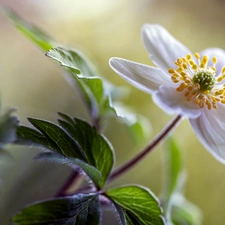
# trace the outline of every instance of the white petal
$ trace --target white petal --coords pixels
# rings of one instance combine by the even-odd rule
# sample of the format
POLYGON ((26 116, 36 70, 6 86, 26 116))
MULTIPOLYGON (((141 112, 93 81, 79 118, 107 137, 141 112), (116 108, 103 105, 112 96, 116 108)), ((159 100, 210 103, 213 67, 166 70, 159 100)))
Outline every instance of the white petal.
POLYGON ((191 54, 190 50, 172 36, 166 29, 159 25, 155 25, 145 24, 142 28, 142 36, 144 44, 146 48, 150 54, 151 59, 157 67, 161 68, 166 73, 168 69, 172 67, 173 68, 175 67, 174 63, 177 58, 184 57, 188 54, 191 54))
POLYGON ((151 93, 159 88, 160 85, 166 85, 166 84, 171 82, 169 75, 167 75, 160 70, 160 69, 141 64, 123 59, 119 58, 111 58, 109 62, 110 65, 114 71, 120 75, 126 80, 133 85, 142 90, 148 93, 151 93))
POLYGON ((202 112, 200 116, 196 119, 190 119, 190 122, 200 141, 209 152, 222 163, 225 163, 225 113, 224 115, 225 110, 225 106, 221 104, 219 106, 218 104, 218 109, 213 109, 209 110, 206 108, 202 109, 202 112))
POLYGON ((220 73, 223 66, 225 66, 225 51, 219 48, 210 48, 206 49, 200 52, 200 56, 208 55, 207 56, 209 57, 209 61, 208 65, 211 66, 213 65, 212 60, 213 57, 216 57, 217 59, 216 70, 217 68, 217 74, 219 74, 220 73))
POLYGON ((161 86, 158 91, 153 94, 153 99, 156 104, 166 112, 169 114, 180 114, 189 118, 196 118, 201 114, 200 109, 198 105, 191 102, 187 102, 183 92, 177 92, 175 88, 171 87, 161 86))

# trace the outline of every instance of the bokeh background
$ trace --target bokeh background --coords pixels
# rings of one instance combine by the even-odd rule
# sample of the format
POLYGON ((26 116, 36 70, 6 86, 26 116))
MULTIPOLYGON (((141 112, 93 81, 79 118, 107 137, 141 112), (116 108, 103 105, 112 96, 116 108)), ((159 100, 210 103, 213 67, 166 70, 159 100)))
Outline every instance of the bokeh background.
MULTIPOLYGON (((151 137, 159 132, 171 118, 153 104, 150 96, 132 87, 112 71, 108 65, 109 57, 116 56, 151 65, 147 52, 144 48, 139 31, 144 23, 157 23, 163 25, 178 39, 186 45, 194 52, 210 47, 219 47, 225 49, 225 19, 224 14, 225 4, 223 0, 125 0, 37 0, 0 0, 0 3, 13 9, 28 21, 33 23, 45 30, 58 42, 65 46, 81 49, 95 63, 101 74, 117 86, 126 86, 130 90, 129 95, 124 96, 123 102, 133 108, 134 112, 145 115, 152 124, 152 133, 149 139, 135 145, 129 137, 126 129, 120 122, 113 120, 109 123, 109 127, 105 130, 105 134, 113 144, 117 159, 115 167, 131 157, 148 143, 151 137)), ((26 117, 36 117, 56 121, 58 111, 65 112, 74 116, 90 120, 80 99, 61 74, 60 66, 48 59, 37 47, 18 32, 8 19, 0 14, 0 88, 2 104, 5 108, 13 106, 18 109, 17 114, 23 124, 27 124, 26 117)), ((34 162, 32 159, 39 150, 15 146, 7 146, 13 157, 10 161, 0 163, 0 179, 3 189, 0 200, 0 225, 7 225, 10 217, 27 204, 31 202, 53 196, 70 173, 70 169, 63 166, 47 163, 34 162)), ((185 186, 185 197, 198 206, 204 214, 203 225, 225 225, 225 166, 217 161, 201 146, 188 121, 184 120, 174 133, 176 139, 182 149, 184 158, 184 166, 189 176, 185 186)), ((159 196, 161 191, 163 175, 163 145, 132 170, 110 185, 112 186, 135 183, 146 186, 159 196)), ((106 217, 103 224, 117 224, 113 220, 106 217)))

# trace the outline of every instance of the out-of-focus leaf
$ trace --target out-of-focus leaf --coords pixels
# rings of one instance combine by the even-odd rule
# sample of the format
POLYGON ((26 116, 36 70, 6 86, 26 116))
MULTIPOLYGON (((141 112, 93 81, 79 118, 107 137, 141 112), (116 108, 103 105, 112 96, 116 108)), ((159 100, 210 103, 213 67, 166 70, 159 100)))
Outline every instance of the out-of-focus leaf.
POLYGON ((85 57, 82 53, 76 50, 68 50, 61 47, 57 47, 50 50, 45 55, 55 60, 61 64, 61 66, 62 66, 66 67, 69 71, 76 74, 81 74, 78 76, 85 77, 94 77, 98 75, 98 74, 95 67, 94 66, 89 60, 89 59, 85 57))
POLYGON ((165 169, 166 173, 165 176, 165 181, 162 200, 163 198, 163 205, 164 211, 166 215, 165 215, 168 221, 170 221, 170 211, 173 204, 173 198, 176 193, 180 192, 181 182, 183 182, 183 177, 181 177, 185 174, 183 173, 182 160, 181 152, 175 141, 171 138, 169 138, 166 145, 165 154, 165 169))
POLYGON ((16 13, 9 9, 3 8, 1 6, 1 11, 9 18, 10 18, 15 25, 18 30, 22 33, 28 38, 38 45, 42 50, 47 51, 53 47, 54 45, 54 43, 45 32, 42 31, 38 28, 29 23, 28 23, 19 16, 16 13))
POLYGON ((165 225, 164 220, 162 217, 162 212, 159 203, 154 195, 151 191, 139 186, 126 186, 122 187, 113 189, 107 191, 107 196, 124 210, 126 214, 126 221, 128 225, 165 225))
MULTIPOLYGON (((74 77, 83 93, 87 107, 91 113, 91 116, 94 123, 99 120, 108 115, 116 115, 115 109, 111 106, 111 102, 110 98, 106 94, 104 88, 102 79, 96 77, 90 78, 77 78, 77 79, 74 77)), ((98 124, 93 124, 96 125, 98 124)))
POLYGON ((18 225, 45 225, 49 224, 62 225, 66 224, 69 225, 99 225, 100 221, 101 214, 101 210, 98 195, 94 194, 79 194, 73 196, 47 200, 46 201, 38 202, 27 207, 21 210, 21 212, 15 215, 11 220, 18 225))
POLYGON ((9 162, 13 162, 13 157, 8 151, 4 149, 0 149, 0 163, 2 164, 3 163, 4 165, 4 162, 7 162, 8 165, 9 162))
POLYGON ((51 152, 41 152, 43 153, 39 153, 35 158, 37 160, 42 160, 40 161, 47 160, 45 161, 55 162, 67 165, 73 168, 75 167, 75 165, 79 166, 90 178, 94 183, 96 186, 100 186, 100 182, 101 176, 98 170, 92 166, 78 159, 74 158, 69 158, 57 153, 51 152))
MULTIPOLYGON (((12 114, 15 110, 14 109, 10 109, 3 114, 2 115, 0 114, 0 149, 2 149, 5 144, 8 144, 14 142, 16 139, 16 129, 18 125, 19 121, 17 117, 12 115, 12 114)), ((1 113, 1 107, 0 109, 0 113, 1 113)))
POLYGON ((104 136, 97 133, 96 129, 84 121, 80 120, 76 118, 72 118, 65 114, 59 113, 63 120, 59 120, 59 124, 68 132, 71 137, 77 141, 81 147, 86 158, 89 164, 96 168, 100 172, 101 176, 100 186, 103 186, 110 173, 114 163, 113 148, 104 136))
POLYGON ((169 138, 167 142, 167 146, 165 150, 166 160, 165 165, 166 163, 166 173, 165 177, 166 182, 164 187, 163 200, 163 207, 166 215, 167 223, 170 225, 200 225, 202 220, 202 216, 200 210, 194 205, 185 199, 183 195, 182 190, 184 185, 185 179, 182 162, 182 156, 181 151, 174 139, 169 138))
POLYGON ((171 218, 174 225, 201 225, 202 223, 202 213, 199 208, 187 200, 181 195, 177 194, 174 199, 174 203, 172 207, 171 218))
POLYGON ((132 139, 137 143, 144 140, 149 133, 149 127, 146 126, 150 124, 142 121, 145 119, 142 117, 138 117, 133 114, 126 112, 121 113, 121 107, 117 107, 115 109, 111 102, 111 98, 105 86, 109 86, 109 84, 105 85, 102 79, 98 75, 94 67, 87 58, 77 51, 73 50, 69 50, 59 47, 48 51, 47 56, 57 61, 69 71, 71 76, 74 79, 69 81, 75 82, 75 85, 79 87, 84 100, 89 111, 94 125, 98 128, 98 126, 102 119, 107 116, 119 116, 125 120, 123 121, 129 129, 132 139), (132 114, 132 123, 130 118, 132 114))
MULTIPOLYGON (((73 78, 73 80, 79 88, 81 95, 85 101, 85 103, 91 116, 93 124, 100 130, 102 125, 102 120, 109 116, 117 116, 111 102, 111 98, 120 98, 121 94, 118 88, 110 84, 110 82, 104 80, 104 82, 100 79, 99 75, 95 67, 86 56, 77 50, 71 50, 60 47, 53 48, 56 44, 46 33, 42 31, 38 28, 29 23, 24 20, 14 12, 8 9, 1 10, 12 20, 17 28, 21 32, 43 50, 48 52, 45 54, 49 57, 59 62, 70 74, 73 78)), ((137 143, 143 140, 146 135, 146 130, 143 129, 143 124, 139 119, 132 126, 124 120, 125 126, 128 126, 132 139, 137 143)), ((126 115, 122 116, 126 118, 126 115)))
POLYGON ((149 121, 144 117, 133 113, 131 109, 125 106, 119 102, 117 102, 113 104, 114 109, 115 108, 117 116, 120 118, 122 118, 127 127, 131 137, 135 144, 139 143, 148 138, 149 138, 151 129, 151 125, 149 121))

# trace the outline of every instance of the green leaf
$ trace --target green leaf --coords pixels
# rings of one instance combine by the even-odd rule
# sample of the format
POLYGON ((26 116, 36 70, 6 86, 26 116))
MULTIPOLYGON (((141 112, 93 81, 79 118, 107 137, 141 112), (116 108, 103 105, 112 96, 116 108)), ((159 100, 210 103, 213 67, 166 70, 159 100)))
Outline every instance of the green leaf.
POLYGON ((58 113, 64 120, 59 120, 59 124, 71 135, 71 137, 77 141, 81 147, 86 158, 88 163, 94 167, 100 172, 101 176, 100 187, 102 187, 105 183, 105 182, 109 175, 113 166, 114 160, 113 152, 113 148, 104 136, 97 133, 96 129, 84 121, 74 118, 74 119, 63 113, 58 113))
POLYGON ((22 210, 12 218, 12 222, 13 222, 19 225, 46 225, 50 224, 61 225, 67 224, 68 225, 99 225, 100 221, 101 214, 101 210, 98 195, 94 194, 79 194, 73 196, 47 200, 47 201, 38 202, 27 207, 22 210))
MULTIPOLYGON (((48 51, 46 55, 51 58, 57 61, 68 71, 73 78, 73 82, 77 84, 80 90, 81 95, 84 99, 92 119, 94 125, 96 125, 101 129, 101 120, 108 116, 116 116, 115 110, 111 103, 111 97, 116 97, 116 99, 120 98, 122 92, 107 81, 102 82, 100 78, 98 73, 95 67, 86 56, 77 50, 71 50, 60 47, 52 48, 57 45, 47 34, 40 29, 24 20, 13 11, 2 7, 2 12, 9 18, 10 18, 17 28, 22 33, 44 51, 48 51), (104 94, 100 100, 99 97, 102 93, 101 88, 104 94), (85 80, 85 78, 94 78, 89 81, 85 80), (95 86, 96 90, 92 88, 95 86)), ((129 129, 133 138, 135 142, 139 142, 139 139, 144 137, 145 132, 143 132, 139 122, 133 126, 129 129)), ((130 124, 124 123, 129 127, 130 124)))
POLYGON ((72 158, 68 158, 60 154, 51 152, 41 152, 43 153, 39 153, 35 158, 37 160, 44 160, 52 162, 56 162, 58 163, 65 164, 73 168, 76 166, 74 165, 76 165, 83 169, 83 170, 90 178, 94 183, 96 186, 100 186, 100 182, 101 176, 98 170, 92 166, 78 159, 72 158))
POLYGON ((49 139, 50 139, 59 147, 60 151, 59 153, 61 153, 66 156, 68 157, 72 157, 80 159, 86 161, 86 160, 81 149, 79 145, 63 128, 58 125, 51 122, 39 119, 29 118, 28 117, 29 122, 35 127, 45 136, 49 139))
POLYGON ((130 108, 126 106, 119 102, 115 102, 113 105, 114 108, 116 112, 116 114, 122 121, 126 126, 128 129, 130 135, 135 144, 139 144, 140 143, 148 138, 149 139, 151 129, 151 125, 149 121, 143 116, 135 114, 130 108))
POLYGON ((126 186, 118 188, 117 188, 107 191, 107 196, 114 202, 124 209, 126 213, 126 218, 127 224, 134 225, 132 224, 143 225, 165 225, 164 221, 162 217, 162 212, 158 202, 156 198, 152 192, 151 194, 151 191, 139 186, 126 186))
POLYGON ((164 211, 166 215, 167 220, 170 220, 170 210, 173 203, 173 195, 179 192, 181 186, 181 182, 183 182, 183 176, 184 174, 182 168, 183 170, 182 163, 182 157, 181 152, 175 141, 171 138, 169 138, 167 142, 166 148, 165 151, 166 159, 165 163, 166 167, 165 169, 166 173, 165 178, 165 183, 163 193, 163 205, 164 211))
POLYGON ((103 187, 110 173, 113 166, 114 159, 112 146, 110 144, 103 135, 98 134, 95 128, 83 121, 75 118, 74 119, 63 113, 58 113, 63 119, 58 120, 60 125, 60 126, 51 122, 43 120, 31 118, 28 119, 38 131, 24 126, 20 126, 17 131, 18 138, 17 142, 18 144, 33 145, 47 149, 52 150, 61 154, 60 158, 59 155, 55 158, 51 155, 49 160, 61 162, 65 161, 70 164, 74 164, 80 166, 84 171, 92 180, 97 187, 103 187))
MULTIPOLYGON (((2 115, 0 114, 0 149, 2 149, 5 144, 13 143, 16 139, 16 129, 18 125, 19 121, 17 117, 13 116, 12 113, 16 110, 12 109, 9 109, 9 110, 2 114, 2 115)), ((0 108, 0 112, 1 114, 1 106, 0 108)))
POLYGON ((108 115, 116 115, 114 108, 111 105, 111 101, 109 97, 105 92, 103 85, 103 81, 99 78, 95 77, 91 78, 79 78, 75 76, 73 76, 74 82, 76 82, 80 89, 82 93, 83 98, 85 102, 85 104, 91 116, 93 124, 98 128, 99 124, 96 123, 100 123, 102 119, 108 115))
POLYGON ((93 123, 96 124, 96 121, 100 121, 102 118, 110 113, 114 113, 112 114, 116 116, 115 111, 111 105, 111 101, 110 98, 106 92, 104 86, 102 79, 98 77, 98 73, 95 68, 89 60, 82 54, 78 51, 73 50, 69 50, 59 47, 48 51, 46 55, 51 58, 59 62, 62 66, 66 68, 69 72, 71 76, 70 82, 75 83, 76 88, 78 86, 80 90, 81 95, 85 101, 85 104, 91 116, 93 123))
POLYGON ((18 144, 31 146, 35 146, 52 150, 56 150, 55 151, 60 153, 63 154, 63 153, 56 143, 50 138, 49 137, 44 135, 38 131, 33 129, 32 128, 20 125, 17 129, 17 138, 16 143, 18 144))
POLYGON ((171 218, 172 216, 172 221, 174 225, 184 225, 182 224, 189 225, 201 225, 202 223, 202 213, 200 210, 200 209, 180 195, 177 195, 175 198, 174 203, 172 207, 171 218))
POLYGON ((120 219, 121 225, 127 225, 126 213, 124 209, 119 205, 115 202, 113 202, 113 206, 114 205, 116 210, 118 214, 120 219))
POLYGON ((73 73, 78 74, 80 74, 80 76, 88 77, 92 77, 97 75, 97 73, 96 69, 90 61, 80 52, 76 50, 70 50, 60 47, 56 47, 58 48, 53 48, 46 53, 46 57, 47 56, 58 62, 70 72, 73 74, 73 73))
POLYGON ((38 28, 29 23, 28 23, 19 16, 14 12, 11 10, 4 8, 1 7, 2 10, 1 11, 9 18, 10 18, 15 25, 17 29, 29 39, 31 40, 39 46, 42 50, 47 51, 53 47, 54 43, 45 32, 42 31, 38 28))

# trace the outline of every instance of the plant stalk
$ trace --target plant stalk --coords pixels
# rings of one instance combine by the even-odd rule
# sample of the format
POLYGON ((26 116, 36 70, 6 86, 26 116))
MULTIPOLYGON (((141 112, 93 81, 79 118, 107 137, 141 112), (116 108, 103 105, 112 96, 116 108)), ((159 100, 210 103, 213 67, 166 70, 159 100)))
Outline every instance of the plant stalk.
POLYGON ((181 121, 182 117, 181 115, 177 115, 177 116, 173 118, 161 132, 152 140, 148 146, 147 146, 141 151, 131 159, 127 162, 115 170, 114 171, 111 175, 108 180, 108 183, 117 178, 132 168, 143 159, 146 155, 154 150, 157 146, 161 142, 170 134, 179 123, 181 121))

